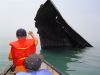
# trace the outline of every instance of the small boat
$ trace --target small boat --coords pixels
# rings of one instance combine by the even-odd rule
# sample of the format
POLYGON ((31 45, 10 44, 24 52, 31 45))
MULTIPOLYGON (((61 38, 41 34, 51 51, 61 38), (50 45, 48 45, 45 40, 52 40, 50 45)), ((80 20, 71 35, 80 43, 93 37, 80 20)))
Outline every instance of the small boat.
MULTIPOLYGON (((41 68, 39 69, 45 69, 49 70, 52 74, 53 75, 65 75, 63 74, 57 69, 52 65, 45 60, 44 60, 41 65, 41 68)), ((16 75, 16 74, 13 70, 13 64, 11 63, 9 63, 4 70, 0 75, 16 75)))

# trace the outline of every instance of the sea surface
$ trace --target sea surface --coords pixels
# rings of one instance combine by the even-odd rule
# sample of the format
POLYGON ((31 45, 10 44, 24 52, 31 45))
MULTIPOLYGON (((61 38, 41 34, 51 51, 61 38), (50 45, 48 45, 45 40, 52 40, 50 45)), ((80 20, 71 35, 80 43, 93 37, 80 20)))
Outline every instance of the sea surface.
MULTIPOLYGON (((92 47, 88 47, 83 49, 79 49, 63 48, 55 49, 43 50, 39 50, 38 49, 39 53, 43 54, 46 60, 55 67, 61 72, 65 75, 100 75, 100 48, 99 44, 100 45, 99 41, 96 42, 92 44, 94 46, 92 47)), ((9 50, 10 50, 9 42, 13 40, 14 40, 16 39, 8 38, 2 38, 1 42, 0 43, 1 44, 0 49, 0 71, 3 71, 6 66, 9 62, 7 58, 9 50)))

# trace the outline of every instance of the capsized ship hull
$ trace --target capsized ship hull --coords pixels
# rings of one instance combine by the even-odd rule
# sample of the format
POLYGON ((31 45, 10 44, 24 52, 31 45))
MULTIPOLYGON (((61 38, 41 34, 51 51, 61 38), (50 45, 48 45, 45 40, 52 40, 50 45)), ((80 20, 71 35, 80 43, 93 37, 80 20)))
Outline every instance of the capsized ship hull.
POLYGON ((35 21, 35 26, 37 27, 40 38, 41 45, 42 49, 47 48, 53 48, 66 47, 70 47, 81 48, 88 47, 92 47, 92 45, 90 44, 82 37, 74 30, 68 25, 59 12, 55 7, 55 5, 49 0, 48 0, 43 4, 41 5, 36 15, 35 19, 36 23, 35 21))

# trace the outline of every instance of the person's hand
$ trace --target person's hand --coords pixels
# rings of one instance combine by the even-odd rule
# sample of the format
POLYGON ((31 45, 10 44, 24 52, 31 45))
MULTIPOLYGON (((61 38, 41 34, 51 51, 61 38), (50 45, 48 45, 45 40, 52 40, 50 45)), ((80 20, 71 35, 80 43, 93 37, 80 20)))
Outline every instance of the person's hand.
POLYGON ((33 36, 33 32, 31 31, 30 31, 27 33, 31 36, 33 36))
POLYGON ((34 35, 32 31, 29 31, 28 33, 35 41, 35 45, 39 44, 38 43, 38 40, 34 35))

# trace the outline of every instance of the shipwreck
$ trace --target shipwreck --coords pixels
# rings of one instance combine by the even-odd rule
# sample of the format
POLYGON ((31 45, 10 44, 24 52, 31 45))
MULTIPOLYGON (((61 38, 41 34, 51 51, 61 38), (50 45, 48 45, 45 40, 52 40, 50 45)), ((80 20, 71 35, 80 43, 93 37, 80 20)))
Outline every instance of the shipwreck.
POLYGON ((73 47, 77 48, 92 47, 92 45, 90 44, 81 36, 74 30, 73 30, 63 18, 60 13, 55 6, 51 0, 47 0, 44 4, 41 4, 40 8, 38 10, 35 19, 34 17, 35 22, 35 25, 38 30, 38 32, 40 39, 41 47, 42 49, 51 48, 56 48, 65 47, 69 47, 73 48, 73 47))

